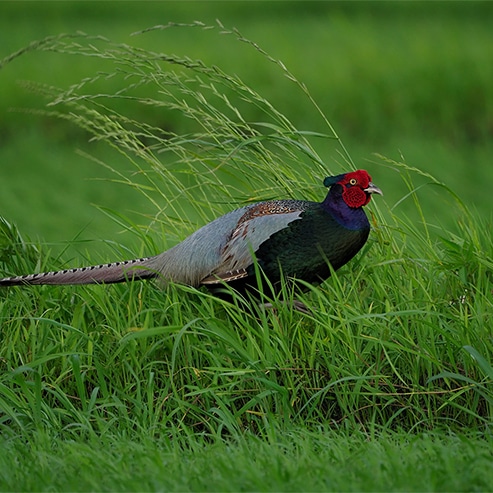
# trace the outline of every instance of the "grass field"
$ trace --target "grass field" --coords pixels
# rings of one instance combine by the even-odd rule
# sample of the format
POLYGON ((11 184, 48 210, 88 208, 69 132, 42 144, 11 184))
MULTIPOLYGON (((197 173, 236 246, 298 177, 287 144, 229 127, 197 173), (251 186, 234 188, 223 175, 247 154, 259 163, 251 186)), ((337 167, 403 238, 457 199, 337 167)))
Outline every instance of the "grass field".
POLYGON ((270 312, 236 298, 231 304, 191 288, 174 286, 162 292, 151 284, 13 289, 0 292, 0 490, 5 491, 164 491, 489 491, 493 482, 491 425, 493 409, 493 264, 490 161, 493 124, 492 7, 486 3, 350 3, 77 2, 31 3, 0 3, 0 36, 4 57, 40 38, 46 41, 0 65, 0 112, 2 179, 0 238, 0 265, 6 274, 56 269, 157 253, 177 242, 200 225, 244 202, 274 197, 321 198, 323 176, 356 166, 367 168, 386 195, 371 202, 372 238, 360 256, 322 285, 298 295, 312 311, 305 315, 266 295, 277 309, 270 312), (171 21, 190 23, 197 19, 215 28, 174 27, 129 37, 129 33, 171 21), (46 40, 46 36, 78 30, 116 42, 82 36, 46 40), (156 61, 153 52, 167 53, 167 62, 156 61))

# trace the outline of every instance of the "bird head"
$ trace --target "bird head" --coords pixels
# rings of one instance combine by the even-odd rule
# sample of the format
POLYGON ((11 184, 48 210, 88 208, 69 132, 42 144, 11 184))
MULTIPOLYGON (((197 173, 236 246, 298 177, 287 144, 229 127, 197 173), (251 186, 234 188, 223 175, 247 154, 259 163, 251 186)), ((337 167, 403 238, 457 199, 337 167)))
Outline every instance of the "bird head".
POLYGON ((366 170, 359 170, 335 176, 325 178, 324 183, 325 187, 331 187, 335 185, 342 187, 342 198, 347 205, 352 208, 357 208, 362 207, 368 204, 371 198, 371 195, 375 193, 383 195, 382 191, 371 182, 371 177, 366 170))

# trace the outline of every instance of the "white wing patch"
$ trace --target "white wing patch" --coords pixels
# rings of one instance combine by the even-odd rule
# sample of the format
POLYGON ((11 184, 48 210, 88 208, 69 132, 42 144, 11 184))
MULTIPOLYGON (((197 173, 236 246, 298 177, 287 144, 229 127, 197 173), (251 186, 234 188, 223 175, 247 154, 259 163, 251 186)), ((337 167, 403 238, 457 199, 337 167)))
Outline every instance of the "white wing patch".
POLYGON ((300 218, 303 210, 296 201, 288 202, 269 202, 258 204, 247 211, 238 222, 229 239, 224 246, 221 252, 221 263, 201 282, 208 284, 234 280, 247 276, 247 269, 253 262, 253 256, 260 246, 274 234, 287 227, 289 223, 300 218))

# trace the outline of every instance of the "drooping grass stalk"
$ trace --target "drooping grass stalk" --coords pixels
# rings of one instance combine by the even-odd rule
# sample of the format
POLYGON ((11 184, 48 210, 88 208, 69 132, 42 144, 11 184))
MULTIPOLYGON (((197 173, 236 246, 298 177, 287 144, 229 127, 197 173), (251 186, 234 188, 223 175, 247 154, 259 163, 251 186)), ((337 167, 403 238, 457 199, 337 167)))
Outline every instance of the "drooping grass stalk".
MULTIPOLYGON (((332 138, 344 149, 331 124, 324 116, 330 134, 326 136, 300 131, 266 99, 235 75, 230 75, 216 66, 208 66, 199 60, 140 49, 129 45, 115 45, 99 37, 91 37, 80 34, 79 38, 71 36, 51 37, 18 52, 15 56, 38 50, 61 52, 72 57, 90 57, 100 59, 108 71, 99 71, 66 89, 30 84, 30 88, 49 98, 48 106, 52 108, 51 115, 61 117, 87 130, 95 139, 107 141, 131 161, 139 180, 126 177, 112 166, 119 180, 137 188, 148 197, 156 211, 154 219, 169 222, 174 218, 183 236, 183 222, 187 219, 204 222, 224 212, 224 203, 237 204, 280 196, 296 196, 300 187, 314 189, 329 171, 308 140, 314 136, 332 138), (168 114, 176 114, 189 121, 189 133, 177 135, 173 132, 149 125, 132 117, 132 112, 143 105, 162 112, 164 123, 168 114), (103 92, 106 81, 113 87, 112 92, 103 92)), ((295 78, 282 63, 273 59, 255 44, 247 40, 235 31, 225 31, 222 26, 196 26, 204 29, 219 28, 224 35, 234 35, 239 41, 246 42, 269 62, 275 62, 283 75, 288 76, 300 89, 300 97, 307 97, 308 104, 314 104, 315 111, 321 113, 304 85, 295 78)), ((168 25, 158 29, 185 27, 178 25, 168 25)), ((4 60, 3 64, 12 61, 13 56, 4 60)))

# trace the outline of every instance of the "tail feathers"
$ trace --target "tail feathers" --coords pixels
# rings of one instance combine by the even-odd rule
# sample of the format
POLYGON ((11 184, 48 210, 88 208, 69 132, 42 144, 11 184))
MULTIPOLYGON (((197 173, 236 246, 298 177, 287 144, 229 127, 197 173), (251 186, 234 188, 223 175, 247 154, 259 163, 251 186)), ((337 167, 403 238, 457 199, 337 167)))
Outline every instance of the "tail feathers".
POLYGON ((150 279, 159 275, 156 271, 149 268, 146 264, 152 257, 86 267, 70 269, 59 271, 11 277, 0 279, 0 286, 39 285, 60 285, 83 284, 95 284, 100 283, 104 284, 124 282, 134 280, 150 279))

